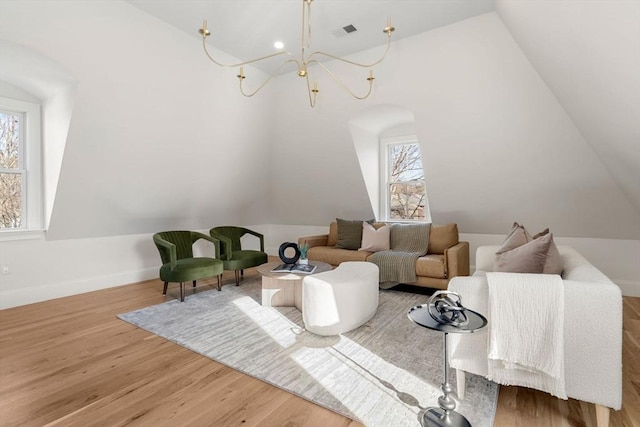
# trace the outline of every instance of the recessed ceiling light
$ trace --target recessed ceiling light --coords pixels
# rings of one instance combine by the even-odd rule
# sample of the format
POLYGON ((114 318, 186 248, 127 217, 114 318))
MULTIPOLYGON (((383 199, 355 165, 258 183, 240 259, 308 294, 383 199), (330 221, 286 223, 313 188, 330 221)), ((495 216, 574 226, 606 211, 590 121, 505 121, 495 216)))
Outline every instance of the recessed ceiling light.
POLYGON ((284 45, 282 41, 277 41, 274 43, 274 47, 277 49, 281 49, 285 46, 284 45))

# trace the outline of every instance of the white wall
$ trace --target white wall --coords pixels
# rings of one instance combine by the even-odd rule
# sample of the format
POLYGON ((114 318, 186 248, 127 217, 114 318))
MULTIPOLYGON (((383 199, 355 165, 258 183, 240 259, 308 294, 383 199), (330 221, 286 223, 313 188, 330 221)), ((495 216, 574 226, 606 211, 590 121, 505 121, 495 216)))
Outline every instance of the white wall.
POLYGON ((215 225, 251 223, 268 218, 267 188, 270 182, 268 162, 270 116, 266 97, 248 100, 236 92, 234 70, 221 70, 206 59, 197 37, 191 37, 121 1, 40 1, 0 2, 0 37, 3 48, 3 91, 11 91, 11 85, 28 86, 28 91, 44 101, 45 153, 49 162, 63 161, 59 182, 55 168, 46 181, 47 194, 56 195, 46 239, 1 240, 0 264, 10 272, 0 276, 0 307, 7 307, 157 277, 158 260, 149 233, 165 229, 207 229, 215 225), (52 77, 56 83, 69 83, 76 89, 71 99, 63 93, 49 98, 52 77), (65 144, 63 160, 59 144, 51 143, 52 128, 65 144), (53 106, 67 115, 46 114, 53 106), (35 60, 53 65, 45 68, 33 65, 35 60), (70 125, 68 119, 70 106, 73 110, 70 125))
POLYGON ((207 60, 196 35, 190 36, 124 2, 99 0, 89 2, 53 1, 2 2, 0 18, 0 38, 50 58, 71 74, 77 82, 73 109, 55 201, 47 235, 50 240, 134 234, 177 228, 204 228, 227 222, 256 222, 261 216, 259 210, 250 207, 262 204, 269 184, 268 152, 269 140, 263 129, 269 128, 270 116, 265 97, 249 100, 237 93, 234 70, 221 69, 207 60))
POLYGON ((158 271, 160 264, 159 257, 150 234, 111 237, 47 241, 43 239, 29 240, 1 241, 0 264, 8 269, 8 273, 0 275, 0 309, 42 301, 150 279, 158 277, 158 271))
MULTIPOLYGON (((247 100, 237 94, 232 71, 216 68, 205 59, 197 40, 120 1, 18 1, 0 3, 0 37, 49 57, 70 72, 78 83, 48 240, 1 241, 0 264, 9 266, 9 274, 0 276, 0 308, 156 277, 158 262, 150 233, 166 228, 205 229, 226 223, 255 225, 266 234, 269 251, 274 255, 280 243, 323 230, 334 217, 370 218, 373 213, 347 122, 364 109, 381 104, 399 105, 413 112, 427 170, 427 182, 434 223, 455 222, 473 244, 499 238, 515 219, 533 230, 550 227, 559 242, 566 238, 615 281, 638 287, 639 217, 634 207, 511 37, 495 12, 394 43, 390 56, 378 69, 374 96, 361 103, 343 94, 337 86, 321 77, 318 108, 309 109, 300 78, 282 76, 261 96, 247 100)), ((356 82, 366 85, 364 73, 356 82)), ((367 51, 354 57, 371 57, 367 51)))
MULTIPOLYGON (((395 42, 390 55, 376 70, 375 94, 365 101, 353 100, 321 73, 318 78, 320 91, 317 107, 312 110, 305 104, 304 92, 293 77, 279 79, 278 117, 296 119, 276 121, 273 166, 274 217, 284 224, 309 224, 328 223, 335 216, 367 218, 372 214, 347 122, 372 106, 391 103, 412 111, 425 163, 426 184, 434 222, 457 222, 462 233, 499 234, 515 220, 534 228, 552 227, 556 235, 570 237, 640 239, 640 217, 571 119, 529 62, 495 13, 490 13, 395 42), (312 190, 312 196, 303 204, 289 196, 312 190), (291 174, 302 179, 286 179, 291 174)), ((362 87, 363 76, 353 76, 345 69, 346 81, 355 87, 362 87)), ((376 49, 356 55, 355 59, 377 57, 376 49)))

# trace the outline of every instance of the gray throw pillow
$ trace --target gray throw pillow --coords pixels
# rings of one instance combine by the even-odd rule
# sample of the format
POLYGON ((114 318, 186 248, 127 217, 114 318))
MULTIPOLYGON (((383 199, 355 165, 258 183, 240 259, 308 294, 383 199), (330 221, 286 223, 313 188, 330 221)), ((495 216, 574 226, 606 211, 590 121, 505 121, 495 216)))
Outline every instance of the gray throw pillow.
POLYGON ((510 232, 500 248, 497 253, 501 253, 509 251, 526 243, 533 240, 529 233, 526 231, 525 227, 520 225, 515 221, 510 232))
POLYGON ((564 269, 564 263, 558 249, 553 240, 553 235, 549 231, 549 227, 533 237, 535 239, 545 235, 550 234, 551 236, 551 244, 548 251, 547 255, 547 259, 544 266, 543 271, 544 274, 556 274, 561 275, 564 269))
POLYGON ((510 250, 496 253, 496 257, 494 263, 494 271, 499 272, 528 273, 539 274, 543 272, 550 246, 552 242, 552 234, 547 234, 520 246, 510 250))
MULTIPOLYGON (((358 250, 361 246, 362 238, 363 220, 347 220, 336 218, 338 231, 338 239, 335 247, 338 248, 353 250, 358 250)), ((376 220, 372 219, 365 222, 371 224, 376 220)))

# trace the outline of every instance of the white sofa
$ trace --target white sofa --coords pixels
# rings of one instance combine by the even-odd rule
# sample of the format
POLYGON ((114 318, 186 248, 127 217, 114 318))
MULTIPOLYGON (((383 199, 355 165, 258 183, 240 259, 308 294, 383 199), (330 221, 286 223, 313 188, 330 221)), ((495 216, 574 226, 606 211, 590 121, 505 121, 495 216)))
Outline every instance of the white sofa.
MULTIPOLYGON (((596 404, 597 423, 598 427, 608 426, 609 408, 620 410, 622 398, 622 298, 620 288, 571 247, 558 246, 564 265, 563 278, 565 307, 564 330, 565 385, 568 397, 596 404)), ((457 369, 458 397, 464 399, 465 371, 486 377, 488 368, 488 327, 483 330, 474 334, 450 334, 450 367, 457 369)), ((476 270, 472 277, 454 277, 447 288, 460 294, 464 306, 483 314, 489 313, 489 299, 486 272, 492 271, 495 254, 501 246, 483 246, 478 248, 476 255, 476 270)))

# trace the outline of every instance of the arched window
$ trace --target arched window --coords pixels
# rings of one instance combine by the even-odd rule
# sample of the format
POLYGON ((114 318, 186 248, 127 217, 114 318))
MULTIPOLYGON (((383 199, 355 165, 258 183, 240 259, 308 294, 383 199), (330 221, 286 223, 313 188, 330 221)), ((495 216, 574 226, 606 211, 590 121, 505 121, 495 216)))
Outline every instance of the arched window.
POLYGON ((421 150, 416 134, 414 116, 410 110, 401 106, 385 104, 366 108, 349 121, 349 125, 355 150, 359 161, 362 174, 376 219, 386 221, 432 221, 428 202, 421 150))

